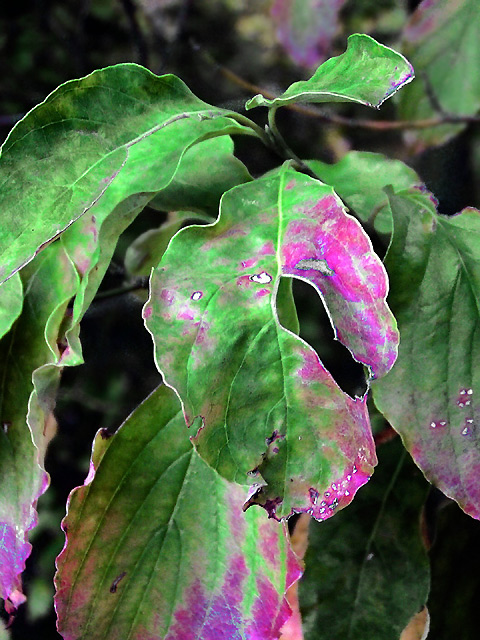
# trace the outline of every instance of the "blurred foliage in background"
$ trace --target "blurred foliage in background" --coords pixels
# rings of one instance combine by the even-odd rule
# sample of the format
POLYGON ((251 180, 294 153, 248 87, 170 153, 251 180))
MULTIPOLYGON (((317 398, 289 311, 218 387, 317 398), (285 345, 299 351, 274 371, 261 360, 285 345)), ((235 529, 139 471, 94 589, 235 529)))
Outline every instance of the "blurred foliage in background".
MULTIPOLYGON (((0 137, 2 141, 15 122, 63 81, 88 74, 98 68, 122 62, 138 62, 157 74, 173 73, 181 77, 199 98, 220 106, 241 109, 246 100, 259 91, 277 95, 295 80, 308 78, 321 61, 344 51, 348 34, 363 32, 405 53, 416 67, 417 81, 377 112, 352 104, 280 110, 279 126, 298 156, 330 163, 340 160, 350 149, 376 151, 408 163, 440 200, 440 212, 451 215, 467 205, 480 207, 480 127, 454 124, 428 129, 405 129, 377 126, 380 121, 429 119, 453 113, 472 116, 478 111, 480 90, 470 91, 479 82, 480 46, 477 0, 439 3, 438 20, 455 25, 445 34, 437 23, 441 47, 434 38, 423 40, 430 27, 408 19, 419 3, 394 0, 117 0, 4 0, 0 9, 0 137), (472 63, 459 68, 453 53, 458 49, 472 63), (446 50, 450 57, 437 68, 435 64, 446 50), (448 82, 438 76, 450 67, 448 82), (357 119, 370 120, 370 125, 356 126, 357 119), (293 4, 295 20, 289 18, 293 4), (474 95, 469 103, 464 94, 474 95)), ((109 295, 125 283, 124 255, 128 246, 142 231, 159 226, 165 214, 147 208, 123 235, 99 295, 81 324, 85 365, 64 373, 56 412, 58 426, 45 463, 53 484, 39 502, 39 525, 32 533, 33 551, 24 581, 29 607, 21 607, 10 638, 58 638, 52 610, 54 559, 64 545, 60 525, 69 491, 85 479, 93 436, 100 427, 113 432, 131 411, 161 380, 154 366, 151 341, 141 319, 142 298, 132 293, 121 296, 109 295)), ((476 616, 474 586, 480 567, 478 555, 468 554, 468 561, 451 542, 458 531, 467 549, 478 547, 480 526, 452 504, 442 511, 437 531, 435 514, 446 501, 433 491, 426 505, 428 536, 434 542, 431 552, 433 577, 437 576, 431 606, 439 618, 453 581, 457 586, 458 615, 472 622, 476 616), (457 582, 458 563, 469 567, 469 573, 457 582)), ((295 290, 303 337, 315 348, 341 386, 351 393, 362 387, 361 367, 355 367, 347 350, 331 340, 332 331, 320 300, 297 282, 295 290)), ((256 177, 279 163, 267 149, 241 138, 235 142, 238 155, 256 177)), ((473 637, 456 635, 452 618, 447 635, 434 634, 430 637, 473 637)), ((371 420, 379 430, 384 426, 380 415, 371 420)), ((376 249, 382 256, 386 249, 379 237, 376 249)), ((262 114, 252 113, 263 126, 262 114)))

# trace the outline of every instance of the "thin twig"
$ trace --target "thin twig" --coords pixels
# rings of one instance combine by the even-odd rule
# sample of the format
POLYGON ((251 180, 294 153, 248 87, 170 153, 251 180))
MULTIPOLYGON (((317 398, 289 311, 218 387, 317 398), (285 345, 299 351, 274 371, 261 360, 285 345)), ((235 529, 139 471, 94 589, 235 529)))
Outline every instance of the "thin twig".
MULTIPOLYGON (((383 131, 390 130, 422 129, 441 126, 447 124, 480 124, 480 116, 457 115, 445 113, 442 109, 442 116, 416 120, 393 121, 350 118, 335 114, 330 114, 318 108, 297 103, 286 105, 284 107, 308 116, 317 118, 325 123, 355 128, 383 131)), ((275 99, 277 96, 265 89, 247 81, 229 69, 215 62, 215 65, 223 76, 230 81, 254 94, 260 94, 269 99, 275 99)))

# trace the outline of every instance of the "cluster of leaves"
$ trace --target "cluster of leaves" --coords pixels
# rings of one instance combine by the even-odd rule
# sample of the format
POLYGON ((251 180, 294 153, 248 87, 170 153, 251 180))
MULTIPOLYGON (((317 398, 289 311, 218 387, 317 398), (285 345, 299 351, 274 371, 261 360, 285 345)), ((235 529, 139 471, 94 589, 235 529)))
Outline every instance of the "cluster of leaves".
MULTIPOLYGON (((476 478, 478 466, 479 382, 475 364, 479 353, 480 213, 471 207, 450 218, 438 214, 436 201, 410 167, 377 154, 349 152, 335 165, 295 157, 279 133, 275 118, 278 108, 299 103, 351 102, 376 107, 413 79, 413 69, 403 56, 364 35, 353 35, 344 54, 324 62, 309 80, 296 82, 277 98, 252 97, 246 108, 268 107, 268 125, 264 130, 243 114, 212 106, 195 97, 175 75, 157 76, 134 64, 116 65, 62 85, 15 126, 1 149, 0 361, 2 380, 0 400, 0 594, 11 614, 24 600, 20 577, 31 549, 27 535, 36 524, 36 502, 49 483, 43 464, 62 369, 83 363, 79 326, 105 275, 120 235, 147 206, 171 213, 163 226, 139 236, 127 252, 126 267, 132 276, 151 276, 143 320, 153 339, 156 364, 165 381, 132 414, 113 436, 101 429, 95 438, 88 477, 71 495, 63 525, 66 539, 55 577, 58 629, 63 638, 195 638, 300 639, 293 588, 303 569, 291 546, 285 519, 303 513, 314 519, 300 595, 306 637, 350 638, 369 628, 369 637, 396 638, 429 596, 429 566, 418 522, 428 487, 417 470, 476 519, 480 517, 480 493, 476 478), (314 350, 301 338, 292 290, 292 280, 304 280, 324 302, 337 338, 367 370, 368 393, 353 398, 339 387, 314 350), (232 135, 255 137, 287 160, 282 166, 255 179, 233 154, 232 135), (378 460, 370 420, 380 412, 403 438, 382 447, 379 468, 366 488, 378 460), (373 235, 390 238, 384 265, 362 225, 373 235), (335 581, 335 562, 353 566, 347 585, 335 581), (344 613, 339 620, 327 610, 333 600, 344 613), (370 392, 376 405, 366 408, 370 392)), ((452 12, 439 1, 433 26, 434 42, 452 12)), ((434 140, 445 140, 465 124, 450 120, 434 140)), ((421 66, 425 48, 438 58, 428 37, 412 50, 421 66)), ((456 22, 469 18, 473 5, 465 0, 455 14, 456 22)), ((478 90, 460 116, 478 111, 478 90)), ((410 118, 408 98, 399 107, 410 118)), ((287 3, 276 2, 276 12, 285 11, 287 3)))

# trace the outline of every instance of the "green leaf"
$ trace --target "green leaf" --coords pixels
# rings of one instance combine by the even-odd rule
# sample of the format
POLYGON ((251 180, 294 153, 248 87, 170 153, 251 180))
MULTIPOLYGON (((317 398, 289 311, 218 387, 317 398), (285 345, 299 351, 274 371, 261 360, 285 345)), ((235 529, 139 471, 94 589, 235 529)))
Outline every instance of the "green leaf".
POLYGON ((404 85, 412 80, 414 76, 413 68, 402 55, 379 43, 369 36, 360 34, 349 36, 347 50, 342 55, 330 59, 323 63, 309 80, 296 82, 277 98, 269 100, 259 94, 247 102, 246 108, 250 109, 259 106, 278 107, 293 103, 356 102, 367 106, 378 107, 404 85))
POLYGON ((398 360, 388 376, 373 383, 374 399, 380 411, 401 435, 405 445, 429 481, 455 500, 470 515, 480 518, 480 486, 477 480, 480 467, 480 372, 478 366, 480 352, 480 212, 470 208, 450 218, 436 214, 435 201, 428 194, 414 189, 389 195, 394 224, 393 238, 385 262, 391 282, 390 303, 398 321, 401 337, 398 360))
POLYGON ((420 529, 420 514, 429 487, 409 458, 398 439, 379 448, 379 463, 371 482, 360 491, 352 505, 330 521, 321 524, 311 522, 309 544, 305 558, 305 574, 299 585, 299 597, 304 622, 305 640, 352 640, 358 638, 373 640, 398 640, 402 631, 410 619, 425 604, 429 589, 429 564, 420 529))
POLYGON ((3 146, 0 161, 0 178, 2 182, 0 240, 1 253, 0 280, 4 280, 30 260, 34 254, 95 205, 102 207, 103 198, 115 186, 117 204, 129 197, 146 191, 154 193, 168 186, 174 175, 181 157, 189 147, 204 139, 230 133, 253 133, 228 117, 229 112, 211 107, 194 96, 181 80, 171 75, 158 77, 147 70, 134 64, 123 64, 96 71, 82 79, 68 82, 57 89, 13 128, 3 146))
POLYGON ((378 376, 386 372, 395 361, 397 335, 395 322, 385 302, 387 285, 384 269, 358 222, 346 214, 332 188, 284 166, 283 171, 233 189, 224 195, 219 219, 213 226, 192 226, 179 232, 171 241, 162 261, 151 276, 151 296, 143 311, 147 327, 154 337, 157 366, 182 400, 187 425, 199 415, 204 422, 194 441, 201 456, 227 479, 252 484, 252 502, 261 502, 273 516, 289 516, 292 510, 313 512, 321 520, 350 502, 357 488, 367 480, 376 461, 364 398, 351 398, 340 390, 315 353, 307 344, 279 324, 276 307, 277 290, 282 276, 302 278, 314 286, 324 299, 339 339, 378 376), (329 510, 320 506, 317 497, 326 490, 333 495, 329 510))
POLYGON ((224 192, 237 185, 253 180, 243 163, 233 155, 233 140, 228 136, 203 141, 189 149, 183 157, 178 170, 170 184, 153 198, 149 203, 150 207, 163 211, 190 210, 200 212, 206 212, 213 216, 217 216, 220 199, 224 192))
POLYGON ((364 222, 374 221, 376 231, 382 233, 391 233, 392 229, 391 214, 387 196, 384 190, 385 186, 392 185, 395 192, 422 183, 415 171, 399 160, 395 160, 378 153, 351 151, 335 164, 327 164, 317 160, 309 160, 308 164, 322 181, 332 186, 346 204, 351 207, 360 220, 364 222))
POLYGON ((19 275, 15 274, 10 280, 0 285, 0 339, 10 330, 13 323, 21 313, 23 302, 23 289, 21 280, 19 275))
MULTIPOLYGON (((435 99, 446 113, 460 115, 474 115, 480 108, 480 43, 478 31, 478 0, 424 0, 418 7, 405 27, 403 51, 414 64, 419 79, 401 93, 399 104, 399 115, 406 120, 416 120, 439 117, 438 106, 433 103, 429 94, 434 93, 435 99), (424 84, 427 77, 429 88, 424 84)), ((436 127, 409 132, 409 140, 416 140, 419 150, 428 145, 439 145, 461 131, 465 125, 451 123, 436 127)))
POLYGON ((346 0, 275 0, 271 9, 271 15, 277 27, 277 37, 292 59, 298 64, 308 66, 315 65, 324 60, 330 50, 332 41, 338 28, 338 14, 346 0))
POLYGON ((189 442, 178 401, 172 391, 163 386, 146 399, 127 420, 113 437, 106 439, 101 430, 95 440, 89 475, 84 486, 74 489, 69 500, 68 513, 63 523, 67 542, 57 561, 56 604, 59 631, 65 639, 105 640, 121 638, 170 640, 250 638, 277 639, 281 627, 290 614, 284 595, 286 588, 300 576, 300 570, 287 541, 285 528, 266 518, 259 509, 242 514, 245 490, 222 479, 200 459, 189 442))
POLYGON ((60 244, 56 241, 20 272, 26 294, 22 313, 10 331, 0 342, 0 373, 2 381, 0 396, 0 470, 0 588, 0 597, 7 598, 13 590, 20 587, 19 576, 23 570, 30 551, 27 535, 36 522, 35 503, 47 487, 48 479, 42 467, 46 444, 45 432, 47 421, 54 406, 54 401, 62 367, 69 363, 73 348, 67 343, 63 343, 62 327, 67 306, 78 285, 78 276, 60 244))

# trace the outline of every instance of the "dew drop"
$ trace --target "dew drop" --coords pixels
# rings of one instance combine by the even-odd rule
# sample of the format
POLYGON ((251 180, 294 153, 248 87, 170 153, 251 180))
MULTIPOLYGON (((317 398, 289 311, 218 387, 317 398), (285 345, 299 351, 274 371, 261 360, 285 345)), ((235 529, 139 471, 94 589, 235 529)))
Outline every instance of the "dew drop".
POLYGON ((472 395, 473 394, 473 390, 474 389, 470 388, 466 390, 466 392, 468 395, 472 395))
POLYGON ((349 473, 346 477, 347 481, 350 481, 352 477, 349 473))
POLYGON ((196 291, 191 295, 191 299, 195 301, 197 301, 202 298, 203 294, 201 291, 196 291))
POLYGON ((331 496, 330 495, 330 492, 324 492, 324 496, 327 497, 331 496))
POLYGON ((325 508, 323 507, 319 509, 319 513, 322 514, 325 512, 325 508))
POLYGON ((463 432, 461 432, 463 436, 466 436, 470 434, 470 429, 467 427, 466 427, 461 431, 463 432))
POLYGON ((301 441, 302 440, 302 436, 298 436, 298 440, 301 441))
POLYGON ((320 506, 322 507, 326 507, 326 502, 324 501, 322 501, 320 506))
POLYGON ((264 270, 263 272, 250 276, 250 280, 254 282, 262 284, 266 284, 272 281, 272 277, 267 273, 264 270))
POLYGON ((439 425, 442 426, 446 426, 447 422, 443 420, 439 422, 439 425))
POLYGON ((353 474, 357 473, 357 469, 355 465, 354 466, 352 472, 353 473, 355 473, 353 474))
POLYGON ((347 490, 346 490, 344 495, 347 496, 351 495, 349 494, 351 493, 347 490))
POLYGON ((373 559, 374 555, 373 553, 369 553, 366 557, 366 558, 367 561, 371 561, 373 559))

